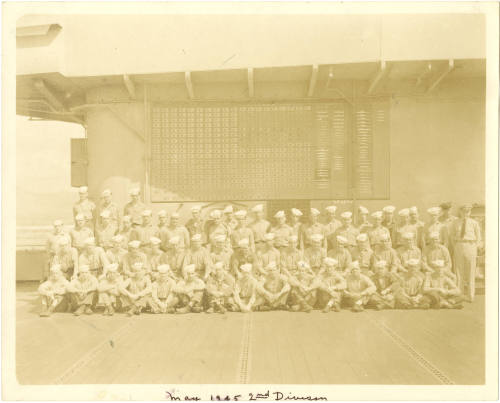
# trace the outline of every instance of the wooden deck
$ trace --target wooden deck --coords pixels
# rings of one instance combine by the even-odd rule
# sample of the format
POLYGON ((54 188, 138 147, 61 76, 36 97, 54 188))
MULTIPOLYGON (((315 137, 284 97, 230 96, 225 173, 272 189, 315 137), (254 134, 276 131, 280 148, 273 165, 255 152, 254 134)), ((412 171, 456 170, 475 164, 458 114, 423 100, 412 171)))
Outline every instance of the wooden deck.
POLYGON ((368 311, 356 314, 348 311, 325 314, 320 312, 304 313, 278 312, 216 314, 156 315, 145 314, 130 318, 120 313, 111 318, 98 315, 76 317, 70 314, 57 313, 50 318, 39 318, 34 283, 17 286, 17 377, 20 384, 118 384, 135 383, 164 384, 188 383, 323 384, 484 384, 484 296, 479 296, 477 300, 460 311, 368 311))

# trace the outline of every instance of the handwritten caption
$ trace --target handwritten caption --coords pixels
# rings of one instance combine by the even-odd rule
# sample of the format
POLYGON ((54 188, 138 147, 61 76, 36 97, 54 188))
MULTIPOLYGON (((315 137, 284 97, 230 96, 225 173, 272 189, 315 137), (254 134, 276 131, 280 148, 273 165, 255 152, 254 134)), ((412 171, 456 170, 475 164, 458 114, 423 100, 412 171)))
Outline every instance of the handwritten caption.
POLYGON ((166 391, 165 396, 166 400, 171 401, 282 401, 328 401, 327 397, 321 396, 308 395, 300 396, 290 392, 272 391, 267 390, 265 393, 256 393, 228 394, 211 394, 206 396, 190 395, 179 393, 175 391, 166 391))

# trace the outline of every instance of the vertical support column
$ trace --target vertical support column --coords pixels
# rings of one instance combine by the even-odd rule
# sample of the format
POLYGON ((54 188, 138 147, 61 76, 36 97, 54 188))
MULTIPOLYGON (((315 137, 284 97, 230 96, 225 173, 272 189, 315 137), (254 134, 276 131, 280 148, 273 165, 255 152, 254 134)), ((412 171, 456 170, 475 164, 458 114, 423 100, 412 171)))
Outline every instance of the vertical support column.
POLYGON ((147 84, 144 84, 143 92, 144 110, 144 122, 145 144, 145 149, 144 153, 145 159, 145 174, 144 187, 143 191, 145 203, 151 203, 150 175, 151 165, 151 109, 149 99, 149 88, 147 84))

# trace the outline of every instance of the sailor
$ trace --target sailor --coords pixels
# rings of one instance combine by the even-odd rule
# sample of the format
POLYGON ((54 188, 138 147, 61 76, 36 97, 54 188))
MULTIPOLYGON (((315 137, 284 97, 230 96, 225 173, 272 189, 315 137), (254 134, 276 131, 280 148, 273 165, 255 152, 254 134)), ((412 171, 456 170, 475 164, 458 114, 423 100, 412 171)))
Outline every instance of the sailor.
POLYGON ((247 211, 245 210, 238 210, 235 215, 237 221, 237 225, 235 227, 231 232, 230 239, 231 243, 231 247, 234 249, 238 247, 238 244, 240 240, 245 238, 249 240, 251 250, 255 252, 254 234, 252 230, 246 225, 247 211))
POLYGON ((76 309, 74 315, 78 316, 84 313, 89 315, 93 313, 92 307, 97 290, 98 282, 97 278, 90 273, 90 270, 88 265, 81 264, 76 277, 68 284, 68 291, 71 295, 72 302, 76 309))
POLYGON ((322 246, 326 251, 327 247, 326 233, 325 226, 319 222, 320 211, 315 208, 310 209, 309 223, 301 225, 301 233, 299 238, 300 246, 301 250, 304 250, 310 246, 311 246, 311 236, 315 234, 322 235, 322 246))
POLYGON ((372 260, 371 264, 372 268, 378 260, 383 260, 386 262, 388 269, 391 273, 395 273, 400 272, 405 270, 400 261, 397 253, 392 247, 391 241, 387 233, 380 241, 372 256, 372 260))
POLYGON ((422 266, 424 271, 433 273, 434 269, 432 266, 432 262, 440 260, 443 261, 443 267, 442 271, 452 278, 453 281, 457 281, 456 271, 452 271, 452 260, 449 252, 447 248, 439 243, 440 235, 438 232, 431 232, 429 235, 429 241, 428 245, 424 249, 422 255, 422 266))
POLYGON ((254 216, 254 221, 251 223, 250 228, 253 231, 256 250, 257 251, 263 246, 264 242, 264 236, 270 229, 270 223, 264 219, 264 207, 262 204, 254 205, 251 210, 254 216))
POLYGON ((69 283, 68 282, 60 269, 60 265, 55 264, 50 267, 48 279, 39 286, 38 293, 40 295, 42 308, 39 315, 42 317, 49 317, 63 301, 67 291, 69 283))
POLYGON ((153 226, 152 221, 152 210, 146 209, 141 212, 142 220, 141 225, 136 227, 131 231, 130 238, 132 240, 137 240, 141 242, 141 251, 147 255, 151 254, 151 245, 150 240, 152 237, 159 238, 159 232, 157 228, 153 226))
POLYGON ((98 295, 98 306, 104 306, 104 310, 103 315, 107 315, 112 316, 115 312, 117 308, 117 301, 119 300, 120 294, 121 281, 123 280, 120 275, 118 269, 118 264, 112 263, 105 267, 105 273, 100 280, 97 287, 98 295))
POLYGON ((158 232, 162 230, 160 229, 166 228, 168 225, 168 219, 166 211, 162 209, 163 210, 158 211, 157 216, 157 220, 158 218, 157 224, 158 232))
MULTIPOLYGON (((71 247, 68 237, 61 237, 59 241, 59 246, 56 253, 49 261, 49 267, 52 267, 57 264, 64 277, 68 280, 72 278, 74 273, 78 272, 78 262, 79 264, 78 253, 76 248, 71 247)), ((45 274, 43 278, 46 278, 45 274)))
POLYGON ((237 223, 234 217, 234 210, 232 205, 227 205, 222 211, 223 215, 223 219, 222 220, 224 224, 228 229, 230 234, 235 227, 237 223))
POLYGON ((162 264, 157 267, 158 276, 152 284, 152 287, 150 303, 151 311, 156 314, 163 313, 175 313, 175 307, 178 303, 178 299, 175 293, 176 283, 171 274, 171 270, 169 264, 162 264))
POLYGON ((220 262, 223 266, 224 270, 229 272, 231 253, 226 247, 226 239, 225 235, 221 234, 215 237, 215 246, 211 249, 210 253, 210 257, 212 266, 213 268, 215 264, 220 262))
POLYGON ((288 304, 286 304, 290 290, 290 286, 285 275, 280 274, 279 269, 275 261, 270 261, 268 265, 265 268, 266 274, 263 278, 262 284, 259 284, 257 288, 257 302, 255 304, 259 311, 280 310, 289 310, 288 304))
POLYGON ((373 251, 370 246, 368 237, 366 233, 360 233, 356 238, 357 245, 354 249, 351 255, 352 260, 355 260, 359 262, 361 273, 370 277, 374 274, 371 270, 371 263, 372 259, 373 251))
POLYGON ((425 225, 422 232, 423 239, 421 243, 422 243, 424 249, 430 242, 430 238, 429 240, 430 233, 438 232, 440 236, 439 242, 446 247, 449 248, 449 240, 448 229, 447 225, 439 221, 441 214, 441 207, 430 207, 427 211, 430 216, 430 222, 425 225))
POLYGON ((418 210, 416 206, 413 206, 409 208, 410 218, 410 224, 414 226, 415 228, 417 245, 421 250, 423 247, 423 234, 424 222, 419 219, 419 214, 418 210))
POLYGON ((271 232, 275 234, 274 246, 280 251, 286 247, 286 241, 293 233, 292 229, 286 222, 286 216, 284 211, 280 210, 273 216, 276 220, 276 226, 271 229, 271 232))
POLYGON ((159 233, 159 237, 162 241, 161 246, 162 251, 167 251, 170 246, 169 239, 175 236, 179 237, 179 246, 182 250, 189 248, 190 244, 190 236, 188 230, 183 226, 179 223, 180 216, 177 212, 173 212, 170 217, 170 221, 168 226, 163 228, 159 233))
POLYGON ((397 207, 390 205, 387 206, 383 207, 382 211, 383 213, 383 218, 382 225, 389 230, 390 237, 394 245, 395 245, 395 241, 397 236, 397 229, 398 227, 394 219, 394 213, 397 207))
POLYGON ((330 237, 342 226, 342 222, 337 219, 336 217, 337 205, 326 206, 325 210, 327 214, 327 220, 325 226, 325 236, 327 240, 327 249, 333 249, 335 245, 334 244, 335 242, 331 242, 332 239, 334 241, 334 239, 330 237))
POLYGON ((369 214, 369 212, 367 208, 363 206, 360 205, 358 208, 358 226, 357 228, 360 233, 364 233, 368 234, 373 228, 373 224, 369 222, 368 218, 369 214))
POLYGON ((271 232, 268 233, 264 234, 264 245, 261 250, 257 252, 257 257, 259 261, 260 267, 264 268, 268 266, 273 261, 279 269, 280 259, 280 254, 279 250, 274 247, 275 234, 271 232))
POLYGON ((146 307, 151 305, 151 293, 152 291, 150 278, 146 275, 142 261, 135 261, 132 266, 132 271, 130 277, 123 281, 120 286, 121 301, 123 308, 128 309, 127 314, 129 316, 136 315, 140 315, 141 313, 146 307))
POLYGON ((202 235, 202 242, 204 245, 207 241, 206 236, 204 229, 205 224, 201 216, 201 209, 202 209, 200 205, 196 205, 191 208, 191 212, 192 216, 185 225, 190 235, 190 237, 196 234, 202 235))
POLYGON ((307 247, 304 252, 304 258, 310 266, 315 274, 319 273, 323 260, 327 255, 326 249, 323 247, 324 243, 324 238, 322 234, 312 234, 310 238, 310 246, 307 247))
POLYGON ((106 255, 107 259, 110 264, 117 264, 117 271, 119 274, 123 273, 123 262, 124 258, 127 253, 127 249, 123 249, 123 239, 122 235, 115 235, 112 239, 112 247, 106 251, 106 255))
POLYGON ((376 310, 387 309, 393 309, 395 306, 395 292, 399 287, 399 277, 393 273, 388 271, 387 264, 384 260, 378 260, 373 267, 374 274, 371 278, 376 287, 376 293, 372 297, 372 302, 376 310))
POLYGON ((459 287, 467 302, 473 302, 475 295, 475 287, 476 265, 477 251, 478 247, 481 243, 481 230, 478 222, 470 217, 472 208, 472 204, 466 203, 461 206, 460 211, 460 218, 454 221, 451 227, 451 232, 450 236, 453 247, 453 257, 455 270, 458 278, 459 287))
POLYGON ((316 297, 317 291, 314 286, 315 276, 307 262, 300 260, 296 264, 294 269, 287 270, 285 274, 287 278, 287 280, 291 287, 288 304, 291 308, 292 311, 298 311, 309 312, 313 310, 313 307, 316 301, 316 297))
POLYGON ((82 214, 86 220, 86 224, 93 232, 95 224, 96 204, 88 198, 88 186, 83 186, 79 188, 79 201, 74 204, 73 211, 73 215, 76 219, 76 214, 82 214))
POLYGON ((350 306, 354 312, 361 312, 372 300, 373 295, 376 293, 376 287, 370 278, 362 274, 361 273, 359 265, 357 261, 353 261, 349 269, 349 274, 346 275, 346 288, 344 291, 344 299, 346 306, 350 306))
POLYGON ((296 208, 292 208, 291 211, 291 215, 289 216, 291 220, 289 224, 292 229, 294 235, 298 237, 299 240, 301 232, 301 227, 302 223, 301 222, 301 218, 303 214, 300 210, 296 208))
POLYGON ((373 229, 368 232, 370 244, 373 250, 376 250, 377 246, 381 243, 383 239, 389 238, 390 240, 394 240, 389 229, 382 225, 383 215, 382 211, 377 211, 371 214, 374 221, 373 229))
POLYGON ((100 247, 95 245, 95 238, 91 237, 85 240, 85 246, 82 252, 80 253, 78 263, 78 271, 81 266, 87 266, 90 272, 93 276, 98 277, 102 273, 103 267, 109 264, 105 251, 100 247))
POLYGON ((292 271, 295 270, 299 261, 303 261, 305 260, 303 252, 298 248, 298 237, 295 235, 291 235, 285 242, 285 247, 281 250, 280 255, 280 268, 283 273, 288 274, 292 271))
POLYGON ((80 213, 75 216, 75 224, 74 228, 70 231, 71 245, 77 249, 78 253, 82 252, 85 246, 85 240, 94 236, 94 232, 89 227, 85 225, 85 218, 83 214, 80 213))
POLYGON ((402 245, 397 250, 398 257, 400 262, 403 266, 403 267, 407 267, 407 263, 410 259, 414 259, 421 260, 421 251, 416 245, 415 238, 415 234, 412 232, 407 232, 402 234, 401 235, 402 241, 402 245))
POLYGON ((232 274, 235 279, 239 279, 242 274, 240 271, 241 266, 249 263, 252 270, 252 275, 256 277, 256 278, 265 273, 261 267, 259 260, 254 252, 250 248, 250 246, 248 238, 243 238, 238 243, 238 247, 234 251, 231 257, 230 262, 230 274, 232 274))
POLYGON ((236 311, 237 307, 234 300, 235 282, 234 278, 229 274, 225 267, 223 262, 220 261, 214 264, 214 269, 207 279, 206 286, 208 305, 207 313, 212 313, 214 312, 224 314, 227 310, 236 311))
POLYGON ((133 276, 133 265, 138 262, 140 262, 144 268, 147 267, 148 262, 147 261, 147 256, 140 249, 140 241, 134 240, 129 242, 128 247, 128 252, 124 255, 122 264, 124 277, 128 277, 133 276))
POLYGON ((120 213, 116 203, 112 201, 112 193, 110 189, 105 189, 101 194, 101 200, 99 206, 99 218, 97 228, 98 228, 102 225, 101 218, 100 218, 103 211, 109 211, 109 218, 114 227, 119 228, 120 222, 120 213))
POLYGON ((221 210, 216 209, 210 212, 210 217, 213 221, 213 224, 209 227, 208 234, 208 241, 212 247, 215 243, 215 238, 219 235, 224 235, 226 239, 227 244, 231 243, 230 242, 231 231, 229 227, 224 223, 222 214, 221 210))
POLYGON ((196 276, 202 280, 206 280, 212 268, 212 263, 210 255, 206 248, 202 246, 202 238, 200 234, 196 234, 192 236, 190 248, 186 250, 184 257, 183 264, 183 277, 186 278, 186 267, 193 265, 195 268, 196 276))
POLYGON ((444 308, 462 309, 463 307, 462 303, 463 297, 457 284, 444 273, 444 262, 441 260, 433 262, 433 272, 427 273, 423 287, 424 298, 425 296, 429 301, 430 307, 435 309, 444 308))
MULTIPOLYGON (((64 238, 70 240, 70 236, 64 231, 64 226, 62 220, 55 220, 53 224, 53 230, 48 236, 46 244, 46 251, 49 261, 51 257, 56 254, 59 247, 60 240, 64 238)), ((82 225, 84 222, 82 220, 82 225)))
MULTIPOLYGON (((178 281, 183 277, 183 272, 182 270, 185 252, 180 245, 180 236, 174 236, 169 239, 169 247, 165 253, 160 257, 160 263, 169 265, 172 274, 178 281)), ((199 233, 194 235, 200 235, 199 233)))
POLYGON ((151 280, 155 280, 158 276, 158 272, 157 269, 160 264, 161 259, 164 253, 160 248, 161 240, 156 237, 151 237, 150 240, 151 250, 150 254, 146 255, 148 260, 147 271, 151 278, 151 280))
MULTIPOLYGON (((202 298, 203 300, 204 291, 206 287, 204 281, 197 276, 196 267, 194 264, 190 264, 184 267, 185 278, 180 280, 175 288, 175 292, 179 300, 179 308, 176 309, 176 313, 187 313, 191 312, 198 313, 203 311, 202 298)), ((198 233, 194 236, 200 235, 198 233)), ((201 243, 201 236, 200 238, 200 245, 201 243)))
POLYGON ((102 210, 100 213, 100 225, 96 226, 96 234, 97 244, 105 250, 105 251, 112 247, 112 239, 116 234, 118 230, 115 220, 111 218, 109 210, 102 210))
POLYGON ((341 214, 342 226, 337 229, 334 234, 330 242, 335 249, 337 236, 341 236, 347 239, 346 247, 351 253, 356 246, 356 238, 360 233, 358 229, 352 225, 352 212, 346 211, 341 214))
POLYGON ((124 215, 130 216, 132 222, 135 219, 140 219, 141 217, 142 211, 146 209, 146 205, 140 200, 140 189, 137 187, 130 189, 129 193, 131 200, 125 205, 124 210, 124 215))
POLYGON ((327 256, 334 259, 338 262, 337 264, 338 270, 346 273, 352 261, 351 255, 348 249, 348 239, 341 235, 337 235, 335 245, 336 243, 336 248, 332 250, 328 251, 327 256))
POLYGON ((132 222, 130 216, 127 215, 122 217, 121 223, 121 227, 118 233, 122 238, 122 248, 127 249, 129 241, 131 240, 130 238, 130 234, 132 230, 132 222))
POLYGON ((423 288, 424 278, 419 271, 420 262, 415 259, 410 259, 407 263, 408 270, 406 272, 399 274, 399 285, 395 292, 395 307, 399 309, 413 309, 411 308, 428 309, 430 306, 429 301, 423 297, 423 288))
POLYGON ((257 289, 258 283, 252 275, 253 268, 251 263, 245 263, 238 267, 236 272, 241 273, 237 279, 235 284, 234 299, 238 310, 245 313, 253 311, 257 296, 257 289))
POLYGON ((312 286, 318 290, 318 303, 323 313, 328 313, 333 309, 334 311, 339 312, 341 307, 341 303, 343 292, 347 286, 344 278, 337 269, 338 262, 334 259, 327 256, 322 263, 324 268, 315 280, 312 286))

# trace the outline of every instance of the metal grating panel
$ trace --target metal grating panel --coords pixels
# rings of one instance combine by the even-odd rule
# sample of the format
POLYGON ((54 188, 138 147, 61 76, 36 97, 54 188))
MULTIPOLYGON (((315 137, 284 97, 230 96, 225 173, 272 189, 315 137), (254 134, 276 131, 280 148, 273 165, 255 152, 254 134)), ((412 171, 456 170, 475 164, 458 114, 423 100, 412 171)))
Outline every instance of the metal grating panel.
MULTIPOLYGON (((221 105, 204 105, 173 107, 157 106, 152 107, 151 154, 151 196, 153 201, 273 200, 277 199, 322 199, 329 198, 340 188, 335 186, 335 169, 345 170, 345 135, 344 104, 260 104, 235 106, 221 105), (332 165, 332 148, 338 147, 333 153, 336 163, 332 165)), ((335 193, 336 197, 341 198, 347 195, 335 193)))

